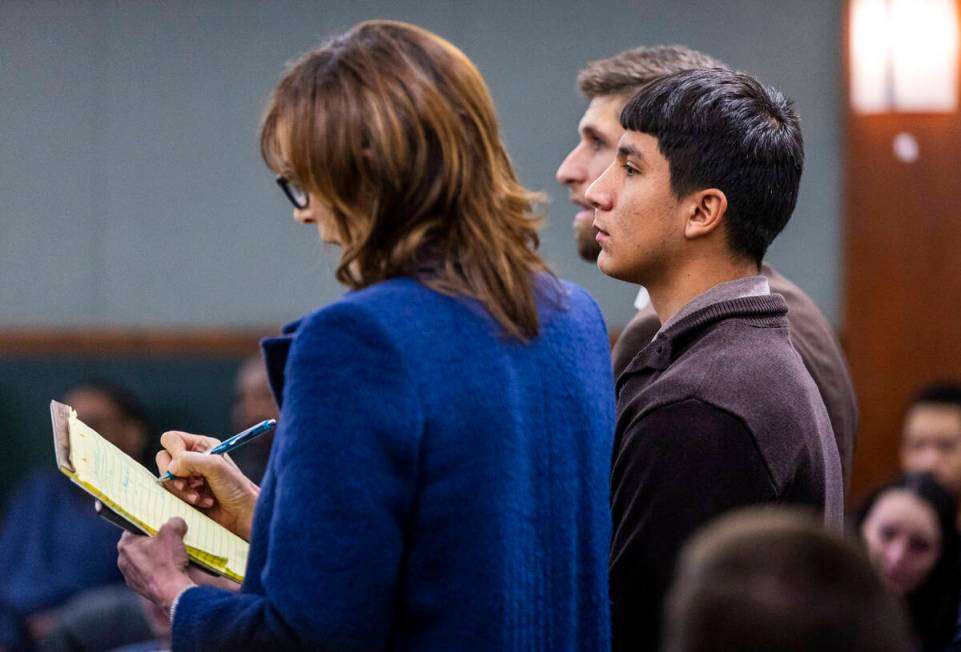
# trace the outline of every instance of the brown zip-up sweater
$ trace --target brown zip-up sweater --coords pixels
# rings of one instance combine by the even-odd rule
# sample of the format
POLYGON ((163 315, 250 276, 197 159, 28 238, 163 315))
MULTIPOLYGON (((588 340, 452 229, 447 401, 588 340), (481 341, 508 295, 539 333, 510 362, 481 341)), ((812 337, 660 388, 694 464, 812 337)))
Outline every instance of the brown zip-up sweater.
POLYGON ((617 381, 617 420, 612 472, 613 535, 610 577, 614 650, 657 650, 662 605, 679 549, 696 529, 724 511, 755 503, 789 503, 809 506, 823 512, 826 523, 840 528, 843 508, 843 485, 839 456, 828 416, 817 388, 790 340, 786 304, 779 294, 737 298, 710 304, 672 323, 629 363, 617 381))
MULTIPOLYGON (((782 295, 789 307, 788 318, 790 325, 792 342, 817 385, 827 410, 840 454, 845 486, 849 486, 858 424, 858 408, 853 386, 843 352, 831 325, 811 298, 800 288, 765 262, 760 271, 769 280, 770 292, 782 295)), ((652 307, 648 306, 638 312, 623 329, 612 350, 612 358, 615 378, 652 339, 661 325, 652 307)))

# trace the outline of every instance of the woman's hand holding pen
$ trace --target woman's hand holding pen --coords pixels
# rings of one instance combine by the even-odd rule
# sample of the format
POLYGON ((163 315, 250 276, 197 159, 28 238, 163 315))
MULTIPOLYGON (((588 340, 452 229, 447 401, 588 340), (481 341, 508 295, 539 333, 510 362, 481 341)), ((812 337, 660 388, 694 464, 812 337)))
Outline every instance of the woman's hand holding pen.
POLYGON ((255 503, 259 494, 259 487, 247 478, 227 455, 209 455, 203 454, 221 442, 217 439, 178 431, 168 431, 160 438, 163 449, 155 457, 160 474, 169 471, 179 478, 164 483, 168 490, 199 509, 215 521, 245 540, 249 540, 255 503))
MULTIPOLYGON (((220 443, 218 439, 174 431, 164 433, 160 441, 164 449, 157 454, 156 461, 161 474, 168 471, 179 477, 163 483, 168 490, 200 509, 217 522, 244 539, 249 541, 254 507, 259 490, 226 455, 209 455, 204 453, 220 443)), ((188 526, 181 518, 173 518, 162 526, 155 537, 146 537, 124 532, 118 544, 118 565, 130 587, 168 612, 177 596, 185 589, 198 584, 214 584, 225 588, 221 582, 192 575, 183 541, 188 526)))

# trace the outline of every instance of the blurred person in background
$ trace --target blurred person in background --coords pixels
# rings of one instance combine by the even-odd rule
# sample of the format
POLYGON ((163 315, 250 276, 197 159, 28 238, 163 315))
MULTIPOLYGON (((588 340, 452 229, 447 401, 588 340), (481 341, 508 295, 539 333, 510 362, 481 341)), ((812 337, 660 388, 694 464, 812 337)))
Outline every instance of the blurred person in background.
MULTIPOLYGON (((169 647, 169 619, 163 609, 133 592, 124 585, 119 585, 87 590, 75 596, 55 612, 54 624, 47 635, 36 643, 37 652, 91 652, 122 647, 123 652, 154 650, 169 647)), ((264 420, 277 417, 277 409, 270 389, 265 364, 258 353, 242 361, 236 373, 231 408, 231 420, 233 431, 239 431, 264 420)), ((231 457, 251 480, 259 482, 266 466, 273 437, 270 433, 257 438, 232 453, 231 457)), ((213 583, 199 570, 192 567, 187 570, 197 582, 213 583)), ((223 588, 237 588, 231 582, 220 582, 223 588)))
POLYGON ((928 385, 914 397, 906 413, 902 433, 900 456, 902 471, 911 473, 929 472, 935 475, 939 482, 957 498, 961 495, 961 384, 945 382, 928 385))
MULTIPOLYGON (((92 497, 74 485, 54 467, 33 471, 19 482, 8 500, 0 526, 0 650, 27 650, 60 626, 61 618, 57 609, 89 588, 113 585, 135 606, 128 623, 131 640, 141 640, 152 633, 145 621, 136 617, 137 596, 122 586, 123 579, 116 566, 116 547, 121 530, 97 516, 92 497)), ((142 460, 150 438, 150 430, 144 410, 130 391, 108 382, 91 381, 78 384, 66 392, 62 401, 75 408, 80 419, 133 458, 142 460)))
MULTIPOLYGON (((268 375, 263 358, 258 354, 248 358, 240 365, 235 380, 231 419, 234 432, 238 432, 267 419, 277 419, 278 411, 269 383, 268 375)), ((274 431, 256 438, 230 454, 243 473, 254 482, 259 484, 265 472, 274 436, 274 431)))
POLYGON ((956 524, 956 499, 929 473, 903 475, 884 485, 871 494, 857 511, 855 523, 870 560, 887 587, 902 600, 908 611, 914 633, 923 652, 942 652, 955 637, 961 582, 961 552, 956 524))
POLYGON ((666 602, 663 652, 907 652, 911 647, 908 623, 895 598, 885 589, 863 553, 854 542, 824 529, 819 516, 800 509, 766 507, 741 510, 718 518, 693 537, 682 554, 677 575, 666 602))

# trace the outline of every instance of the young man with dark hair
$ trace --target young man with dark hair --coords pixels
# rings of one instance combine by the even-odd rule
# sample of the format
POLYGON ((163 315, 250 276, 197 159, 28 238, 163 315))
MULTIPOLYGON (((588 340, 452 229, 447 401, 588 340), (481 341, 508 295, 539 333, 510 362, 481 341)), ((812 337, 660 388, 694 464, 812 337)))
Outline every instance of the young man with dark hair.
POLYGON ((656 78, 683 70, 698 68, 725 67, 723 63, 705 54, 680 45, 664 45, 630 49, 609 58, 592 62, 578 74, 577 81, 580 92, 591 101, 579 125, 579 142, 566 157, 556 172, 556 179, 571 190, 571 201, 582 209, 576 214, 573 224, 575 246, 580 257, 589 262, 596 262, 600 249, 595 239, 595 231, 592 226, 593 210, 584 196, 586 189, 606 168, 614 158, 617 143, 623 131, 619 121, 620 112, 631 96, 645 84, 656 78))
MULTIPOLYGON (((592 225, 593 212, 584 195, 587 188, 613 160, 618 140, 623 132, 619 119, 620 112, 633 94, 653 79, 683 70, 699 68, 728 68, 725 64, 710 56, 680 45, 633 48, 606 59, 592 62, 578 74, 579 91, 591 102, 579 124, 579 142, 563 161, 556 173, 557 180, 569 188, 571 201, 581 209, 574 218, 574 238, 578 253, 585 261, 596 262, 600 249, 595 239, 596 232, 592 225)), ((797 286, 768 264, 762 264, 761 272, 768 280, 772 292, 783 296, 788 306, 792 341, 813 378, 826 405, 839 450, 846 485, 850 474, 857 423, 857 407, 852 384, 845 360, 830 324, 811 299, 797 286)), ((613 354, 615 377, 649 342, 661 325, 650 304, 646 291, 642 289, 636 305, 640 311, 623 330, 615 344, 613 354)))
POLYGON ((758 272, 767 247, 786 224, 795 206, 803 163, 803 148, 798 118, 785 97, 744 74, 716 68, 678 72, 651 82, 628 102, 621 114, 622 134, 615 160, 587 190, 601 249, 597 266, 611 277, 645 286, 663 327, 617 378, 617 421, 611 483, 614 530, 610 575, 615 650, 656 650, 660 610, 678 549, 694 530, 719 514, 739 506, 767 502, 802 504, 822 511, 827 525, 840 526, 843 507, 843 483, 838 452, 824 402, 791 342, 784 298, 770 292, 768 280, 758 272))
POLYGON ((961 383, 937 383, 925 387, 914 397, 906 414, 903 427, 900 454, 902 469, 907 472, 931 472, 942 485, 957 497, 961 497, 961 383))

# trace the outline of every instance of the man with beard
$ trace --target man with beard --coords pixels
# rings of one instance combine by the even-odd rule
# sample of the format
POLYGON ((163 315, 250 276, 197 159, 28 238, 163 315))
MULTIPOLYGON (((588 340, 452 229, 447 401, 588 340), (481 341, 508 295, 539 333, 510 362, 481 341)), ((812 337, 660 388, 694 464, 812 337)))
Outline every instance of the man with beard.
MULTIPOLYGON (((595 212, 585 198, 585 192, 614 159, 618 141, 624 131, 619 122, 620 113, 630 97, 646 84, 661 76, 693 68, 729 68, 726 64, 706 54, 678 45, 632 48, 609 58, 592 62, 578 74, 578 89, 590 102, 579 124, 579 141, 557 169, 556 178, 569 189, 571 201, 581 209, 574 218, 574 238, 579 256, 589 262, 596 262, 600 251, 592 224, 595 212)), ((789 308, 791 340, 816 384, 827 409, 838 446, 846 487, 849 483, 857 426, 857 404, 845 359, 829 322, 806 293, 765 262, 760 271, 768 280, 772 292, 783 296, 789 308)), ((642 287, 635 305, 640 310, 621 333, 613 349, 614 374, 616 379, 630 361, 649 343, 661 325, 649 301, 646 290, 642 287)))

